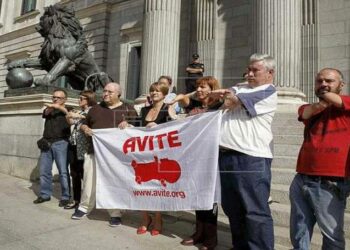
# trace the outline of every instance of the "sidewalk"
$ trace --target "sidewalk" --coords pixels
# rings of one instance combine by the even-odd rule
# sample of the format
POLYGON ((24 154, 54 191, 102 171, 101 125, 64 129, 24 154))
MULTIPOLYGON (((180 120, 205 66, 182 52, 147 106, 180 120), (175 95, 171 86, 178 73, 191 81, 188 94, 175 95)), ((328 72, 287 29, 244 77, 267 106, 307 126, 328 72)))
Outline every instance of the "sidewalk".
MULTIPOLYGON (((32 203, 39 188, 38 183, 32 183, 26 180, 16 178, 8 175, 0 174, 0 249, 4 250, 11 249, 19 250, 24 249, 28 250, 35 249, 132 249, 185 249, 183 250, 199 249, 195 246, 191 247, 182 246, 180 243, 183 238, 191 234, 194 226, 194 217, 193 213, 182 212, 180 213, 170 213, 170 215, 164 215, 163 230, 162 235, 153 237, 148 233, 144 235, 137 235, 136 230, 139 219, 139 214, 134 211, 125 212, 122 217, 123 225, 113 228, 108 226, 108 221, 109 217, 106 211, 102 210, 95 210, 90 217, 86 217, 80 221, 71 220, 70 217, 74 210, 65 210, 59 207, 57 198, 59 193, 58 184, 54 189, 55 191, 51 201, 36 205, 32 203)), ((226 222, 219 222, 219 241, 218 250, 229 249, 231 239, 226 222)))

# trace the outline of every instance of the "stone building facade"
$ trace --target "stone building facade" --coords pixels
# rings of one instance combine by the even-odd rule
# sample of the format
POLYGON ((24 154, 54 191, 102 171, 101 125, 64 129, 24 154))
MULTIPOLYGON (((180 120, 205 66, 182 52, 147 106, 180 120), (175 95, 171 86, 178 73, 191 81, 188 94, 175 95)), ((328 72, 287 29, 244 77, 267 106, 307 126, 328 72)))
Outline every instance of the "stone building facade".
MULTIPOLYGON (((272 163, 272 176, 271 197, 277 202, 270 205, 274 220, 276 249, 290 248, 289 236, 289 214, 290 208, 288 195, 289 185, 295 174, 296 159, 303 139, 303 125, 297 121, 296 107, 305 101, 314 101, 313 79, 316 72, 323 67, 332 67, 340 69, 344 74, 346 83, 350 81, 350 0, 61 0, 0 0, 0 142, 0 172, 28 179, 35 179, 38 175, 38 162, 39 150, 33 145, 41 137, 43 129, 43 120, 41 116, 44 104, 51 101, 50 90, 44 93, 20 96, 5 96, 7 88, 5 78, 7 73, 6 63, 12 60, 38 56, 43 39, 34 29, 45 6, 59 2, 73 5, 87 37, 89 48, 101 70, 107 72, 113 79, 121 84, 124 90, 123 97, 133 99, 148 91, 148 86, 161 75, 169 75, 173 77, 179 93, 184 90, 186 73, 185 69, 195 51, 200 55, 200 59, 205 65, 205 74, 217 77, 223 86, 230 86, 241 81, 250 54, 257 52, 269 53, 277 59, 277 74, 275 83, 278 88, 279 106, 273 122, 274 144, 274 159, 272 163)), ((345 213, 345 226, 344 231, 349 246, 350 243, 350 209, 345 213)), ((320 233, 316 231, 313 242, 313 249, 320 249, 320 233)), ((41 77, 45 72, 38 70, 30 70, 35 77, 41 77)), ((77 100, 69 98, 67 103, 75 105, 77 100)), ((344 90, 349 93, 349 83, 344 90)))
MULTIPOLYGON (((185 68, 190 61, 192 53, 197 52, 206 69, 204 74, 216 76, 225 87, 240 81, 249 55, 255 52, 264 52, 275 56, 278 64, 276 85, 279 89, 280 103, 298 103, 302 100, 311 101, 314 97, 312 88, 314 75, 321 67, 336 67, 344 73, 346 82, 350 79, 350 0, 179 0, 35 0, 1 1, 0 26, 0 99, 7 88, 5 77, 7 72, 5 63, 14 59, 38 56, 42 39, 35 31, 34 27, 38 22, 44 6, 60 2, 73 5, 84 29, 89 42, 89 48, 101 69, 111 75, 114 80, 120 83, 124 89, 124 96, 130 100, 148 91, 148 86, 161 75, 172 75, 180 92, 184 89, 185 68), (23 11, 24 5, 28 8, 27 12, 23 11)), ((44 72, 32 69, 33 76, 39 77, 44 72)))

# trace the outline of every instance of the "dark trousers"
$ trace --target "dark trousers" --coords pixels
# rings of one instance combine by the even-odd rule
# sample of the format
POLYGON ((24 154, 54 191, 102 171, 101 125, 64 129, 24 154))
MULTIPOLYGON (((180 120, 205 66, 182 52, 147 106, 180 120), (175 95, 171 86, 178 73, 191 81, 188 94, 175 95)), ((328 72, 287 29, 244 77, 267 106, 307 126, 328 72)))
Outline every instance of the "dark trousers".
POLYGON ((195 91, 196 91, 196 82, 197 78, 187 78, 185 81, 186 92, 184 93, 188 94, 186 93, 191 93, 195 91))
POLYGON ((217 225, 217 220, 218 214, 217 205, 215 204, 213 209, 209 210, 197 210, 195 211, 196 217, 196 221, 202 222, 203 223, 207 223, 215 225, 217 225))
POLYGON ((274 241, 273 222, 270 209, 268 204, 268 200, 270 192, 271 176, 271 163, 272 159, 256 157, 251 156, 235 151, 221 151, 219 155, 219 163, 221 180, 222 202, 222 206, 225 213, 229 219, 232 238, 232 242, 234 249, 245 250, 245 249, 256 250, 265 250, 274 249, 274 241))
POLYGON ((77 157, 77 147, 74 145, 69 145, 69 150, 68 152, 70 168, 70 174, 72 178, 72 182, 73 196, 74 201, 80 202, 81 197, 82 181, 84 173, 84 167, 83 169, 84 161, 85 160, 79 160, 77 157))

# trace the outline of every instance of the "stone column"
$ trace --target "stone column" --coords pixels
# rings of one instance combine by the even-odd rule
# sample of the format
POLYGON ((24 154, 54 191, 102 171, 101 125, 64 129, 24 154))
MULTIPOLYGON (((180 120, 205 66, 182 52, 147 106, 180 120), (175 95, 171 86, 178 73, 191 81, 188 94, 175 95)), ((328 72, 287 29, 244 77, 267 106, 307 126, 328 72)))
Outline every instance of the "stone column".
POLYGON ((277 63, 275 82, 278 89, 279 103, 292 104, 300 104, 306 96, 300 91, 301 73, 301 0, 253 0, 252 8, 253 26, 253 38, 254 52, 262 53, 266 53, 274 57, 277 63))
POLYGON ((194 0, 195 20, 193 20, 195 25, 195 36, 194 40, 191 45, 191 53, 197 52, 200 56, 200 60, 205 66, 205 75, 215 75, 215 46, 216 14, 216 1, 210 0, 194 0))
POLYGON ((168 75, 172 77, 175 84, 177 82, 178 66, 180 19, 180 13, 181 1, 177 0, 145 0, 144 7, 144 21, 142 47, 141 70, 141 75, 142 93, 148 93, 148 89, 151 83, 157 81, 158 77, 162 75, 168 75))

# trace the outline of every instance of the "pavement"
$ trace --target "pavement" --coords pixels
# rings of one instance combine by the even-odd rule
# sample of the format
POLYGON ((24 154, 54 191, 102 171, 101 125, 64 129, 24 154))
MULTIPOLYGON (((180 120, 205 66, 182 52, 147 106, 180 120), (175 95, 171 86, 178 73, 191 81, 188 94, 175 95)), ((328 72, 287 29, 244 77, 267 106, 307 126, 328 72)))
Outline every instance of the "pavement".
MULTIPOLYGON (((152 236, 148 233, 143 235, 137 235, 136 230, 139 222, 140 214, 136 211, 124 211, 122 218, 123 224, 113 228, 108 225, 109 216, 105 210, 94 210, 89 216, 79 220, 72 220, 71 217, 73 210, 68 210, 58 207, 59 189, 59 184, 54 183, 54 193, 51 201, 40 204, 33 204, 33 200, 36 199, 40 184, 6 175, 0 173, 0 250, 14 250, 63 249, 102 249, 106 250, 111 249, 141 249, 145 250, 150 249, 182 249, 187 250, 198 249, 201 245, 187 247, 180 244, 181 240, 192 233, 194 226, 195 217, 193 212, 176 212, 168 213, 163 216, 163 230, 161 235, 156 236, 152 236)), ((231 240, 227 221, 219 221, 219 231, 218 229, 219 244, 217 250, 229 249, 231 240)))

